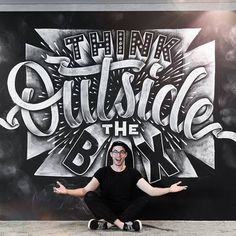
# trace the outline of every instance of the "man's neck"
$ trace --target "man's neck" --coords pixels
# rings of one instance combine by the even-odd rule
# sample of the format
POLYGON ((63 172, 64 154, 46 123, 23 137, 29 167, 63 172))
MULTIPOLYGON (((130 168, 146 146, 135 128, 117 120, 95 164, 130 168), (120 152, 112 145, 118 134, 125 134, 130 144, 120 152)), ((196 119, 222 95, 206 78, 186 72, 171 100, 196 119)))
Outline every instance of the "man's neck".
POLYGON ((125 171, 126 165, 124 165, 118 166, 113 164, 112 166, 111 164, 111 168, 115 171, 118 172, 122 172, 124 169, 125 171))

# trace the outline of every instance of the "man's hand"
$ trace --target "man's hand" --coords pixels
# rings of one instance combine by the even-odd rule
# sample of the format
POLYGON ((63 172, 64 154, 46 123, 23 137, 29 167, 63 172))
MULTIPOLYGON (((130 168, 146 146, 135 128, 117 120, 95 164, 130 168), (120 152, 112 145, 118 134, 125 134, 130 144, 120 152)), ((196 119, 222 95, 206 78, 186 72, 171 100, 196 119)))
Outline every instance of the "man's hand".
POLYGON ((67 190, 64 185, 62 185, 58 180, 57 183, 59 186, 60 187, 53 187, 53 189, 54 193, 59 194, 60 194, 66 195, 67 194, 67 190))
POLYGON ((188 186, 179 186, 179 184, 183 183, 180 181, 170 186, 170 192, 173 193, 179 192, 187 189, 188 186))

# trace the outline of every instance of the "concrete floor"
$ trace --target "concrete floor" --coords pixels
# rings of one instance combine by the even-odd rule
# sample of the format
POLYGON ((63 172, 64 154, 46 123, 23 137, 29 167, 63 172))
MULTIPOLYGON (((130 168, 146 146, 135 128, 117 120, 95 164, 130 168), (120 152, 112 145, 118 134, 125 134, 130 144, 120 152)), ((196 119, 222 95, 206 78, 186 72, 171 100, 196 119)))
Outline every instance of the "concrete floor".
POLYGON ((120 231, 116 228, 101 231, 101 230, 92 231, 87 229, 87 221, 0 221, 0 236, 78 236, 85 235, 92 236, 105 235, 109 236, 128 235, 145 235, 149 236, 153 235, 166 236, 210 236, 208 235, 216 236, 220 235, 229 236, 236 236, 236 221, 143 221, 143 228, 141 232, 124 232, 120 231))

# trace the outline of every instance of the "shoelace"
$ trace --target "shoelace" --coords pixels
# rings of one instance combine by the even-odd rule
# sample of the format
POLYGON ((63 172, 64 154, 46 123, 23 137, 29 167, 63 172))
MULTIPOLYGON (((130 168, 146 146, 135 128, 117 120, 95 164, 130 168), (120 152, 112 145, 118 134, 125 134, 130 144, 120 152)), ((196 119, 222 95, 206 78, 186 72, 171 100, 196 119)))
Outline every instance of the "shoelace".
POLYGON ((133 225, 133 223, 131 222, 126 222, 126 230, 131 231, 133 231, 134 230, 133 225))
POLYGON ((98 224, 98 229, 106 229, 107 227, 106 222, 104 221, 99 221, 97 222, 98 224))

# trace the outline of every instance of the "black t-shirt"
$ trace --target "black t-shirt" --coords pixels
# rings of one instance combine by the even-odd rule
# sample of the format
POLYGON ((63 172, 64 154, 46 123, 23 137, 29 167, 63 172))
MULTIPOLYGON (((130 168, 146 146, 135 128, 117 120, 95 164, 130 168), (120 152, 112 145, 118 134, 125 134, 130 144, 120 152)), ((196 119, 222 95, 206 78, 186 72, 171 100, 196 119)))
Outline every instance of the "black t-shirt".
POLYGON ((101 194, 103 198, 107 201, 109 205, 113 205, 117 207, 123 207, 128 205, 132 199, 132 194, 135 188, 138 181, 143 176, 135 169, 126 167, 122 172, 117 172, 112 169, 110 165, 106 167, 100 168, 94 175, 94 177, 98 180, 100 184, 101 194))

